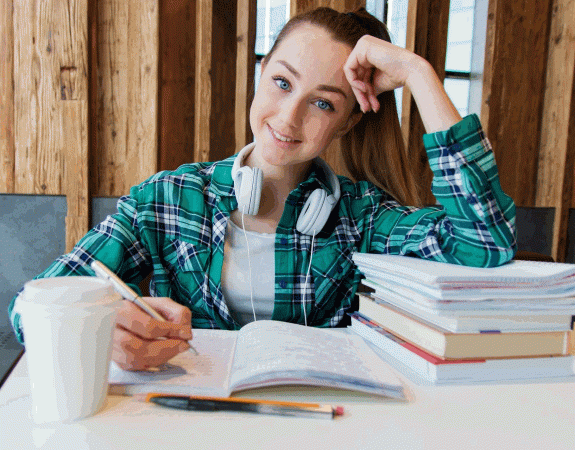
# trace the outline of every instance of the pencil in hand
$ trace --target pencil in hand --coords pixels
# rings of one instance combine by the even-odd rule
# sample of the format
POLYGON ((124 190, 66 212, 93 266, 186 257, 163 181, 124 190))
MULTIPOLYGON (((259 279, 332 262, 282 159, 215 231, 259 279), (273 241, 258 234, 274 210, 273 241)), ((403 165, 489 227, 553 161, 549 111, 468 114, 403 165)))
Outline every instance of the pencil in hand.
MULTIPOLYGON (((166 322, 166 319, 163 317, 147 303, 133 290, 105 265, 99 261, 95 260, 89 265, 98 277, 108 281, 116 291, 119 294, 125 299, 131 301, 153 318, 161 322, 166 322)), ((193 345, 191 340, 187 341, 190 347, 190 351, 199 356, 199 354, 193 345)))

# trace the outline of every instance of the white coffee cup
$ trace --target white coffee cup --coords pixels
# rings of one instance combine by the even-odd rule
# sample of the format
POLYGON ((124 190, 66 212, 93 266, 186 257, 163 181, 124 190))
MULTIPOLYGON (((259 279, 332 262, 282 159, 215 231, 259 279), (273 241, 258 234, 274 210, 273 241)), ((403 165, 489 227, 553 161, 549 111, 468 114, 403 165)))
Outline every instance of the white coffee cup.
POLYGON ((80 277, 73 276, 38 279, 27 283, 14 308, 21 316, 32 396, 32 417, 36 423, 60 421, 68 422, 95 414, 103 407, 107 395, 109 362, 111 358, 112 338, 120 298, 108 282, 94 277, 80 277))

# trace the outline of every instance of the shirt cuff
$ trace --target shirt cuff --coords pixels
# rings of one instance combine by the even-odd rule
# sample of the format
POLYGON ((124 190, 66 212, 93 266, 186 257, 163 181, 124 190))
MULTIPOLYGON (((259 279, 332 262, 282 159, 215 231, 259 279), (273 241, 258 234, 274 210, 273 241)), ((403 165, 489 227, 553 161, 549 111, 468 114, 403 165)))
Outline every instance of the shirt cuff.
POLYGON ((441 148, 448 148, 451 153, 457 153, 459 157, 468 162, 474 161, 490 151, 491 147, 483 132, 480 121, 476 114, 470 114, 454 125, 446 130, 431 133, 423 135, 423 142, 428 152, 432 154, 441 148))

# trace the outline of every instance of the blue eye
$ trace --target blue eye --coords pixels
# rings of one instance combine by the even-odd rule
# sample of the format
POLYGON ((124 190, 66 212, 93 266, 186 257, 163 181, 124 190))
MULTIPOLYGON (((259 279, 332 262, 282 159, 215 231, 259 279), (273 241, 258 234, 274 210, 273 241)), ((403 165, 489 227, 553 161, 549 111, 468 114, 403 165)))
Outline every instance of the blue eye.
POLYGON ((284 90, 288 90, 290 85, 289 84, 286 80, 280 77, 276 77, 278 78, 274 78, 274 80, 280 89, 284 90))
POLYGON ((316 103, 317 106, 322 110, 329 110, 333 111, 334 109, 332 105, 328 102, 324 100, 318 100, 316 103))

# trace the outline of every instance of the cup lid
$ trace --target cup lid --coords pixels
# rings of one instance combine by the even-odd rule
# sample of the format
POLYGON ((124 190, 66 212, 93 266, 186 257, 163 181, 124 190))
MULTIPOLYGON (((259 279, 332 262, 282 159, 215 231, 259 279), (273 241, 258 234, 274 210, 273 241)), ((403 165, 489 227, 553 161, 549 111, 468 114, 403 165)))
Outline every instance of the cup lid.
POLYGON ((84 307, 94 305, 102 305, 109 304, 116 301, 120 298, 115 292, 111 284, 107 281, 95 277, 81 276, 67 276, 65 277, 53 277, 38 279, 30 281, 25 284, 23 293, 19 297, 18 302, 41 304, 52 307, 62 307, 75 306, 84 307))

